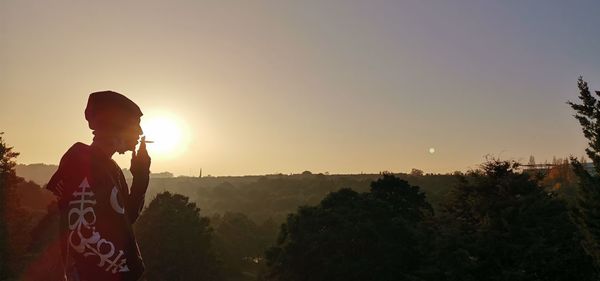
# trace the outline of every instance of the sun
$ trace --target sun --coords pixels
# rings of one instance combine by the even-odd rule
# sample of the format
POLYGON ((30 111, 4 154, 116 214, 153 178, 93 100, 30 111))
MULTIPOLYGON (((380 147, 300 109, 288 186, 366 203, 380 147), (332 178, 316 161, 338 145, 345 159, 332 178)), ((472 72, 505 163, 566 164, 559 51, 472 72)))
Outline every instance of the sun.
POLYGON ((147 143, 147 149, 151 156, 170 157, 177 155, 184 150, 184 127, 180 121, 173 117, 165 114, 157 115, 145 117, 142 117, 141 125, 147 140, 154 143, 147 143))

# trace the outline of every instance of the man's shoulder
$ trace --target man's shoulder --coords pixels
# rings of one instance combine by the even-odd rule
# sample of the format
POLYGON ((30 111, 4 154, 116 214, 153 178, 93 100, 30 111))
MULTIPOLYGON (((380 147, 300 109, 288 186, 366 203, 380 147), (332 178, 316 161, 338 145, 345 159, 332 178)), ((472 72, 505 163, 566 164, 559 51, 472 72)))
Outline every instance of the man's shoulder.
POLYGON ((60 161, 59 167, 61 166, 65 168, 69 167, 70 169, 78 167, 82 165, 87 165, 91 161, 92 155, 92 150, 91 146, 80 142, 77 142, 70 147, 63 155, 60 161))
POLYGON ((74 144, 64 153, 63 158, 68 157, 66 158, 71 158, 84 155, 85 154, 89 154, 90 152, 90 146, 81 142, 77 142, 74 144))
POLYGON ((90 146, 80 142, 77 142, 70 147, 64 154, 61 159, 57 170, 53 175, 48 183, 46 188, 54 193, 58 196, 62 196, 64 189, 69 185, 71 180, 79 180, 79 177, 85 177, 85 174, 90 162, 90 146))

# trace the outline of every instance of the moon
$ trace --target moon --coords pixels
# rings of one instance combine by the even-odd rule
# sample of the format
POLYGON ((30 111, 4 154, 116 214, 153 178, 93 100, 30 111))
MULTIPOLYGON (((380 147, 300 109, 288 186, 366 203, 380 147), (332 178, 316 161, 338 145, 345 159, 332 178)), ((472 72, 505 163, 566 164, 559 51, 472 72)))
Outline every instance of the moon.
POLYGON ((428 149, 428 151, 430 154, 434 154, 436 152, 435 148, 432 147, 428 149))

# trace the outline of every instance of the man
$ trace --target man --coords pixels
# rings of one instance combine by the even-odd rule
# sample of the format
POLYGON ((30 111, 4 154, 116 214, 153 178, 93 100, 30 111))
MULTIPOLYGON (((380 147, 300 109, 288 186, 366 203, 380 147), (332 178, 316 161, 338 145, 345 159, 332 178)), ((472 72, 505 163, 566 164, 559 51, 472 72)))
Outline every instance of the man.
POLYGON ((135 148, 143 132, 140 126, 141 109, 132 101, 119 93, 108 91, 91 93, 85 111, 85 117, 94 135, 92 144, 75 143, 62 157, 58 170, 52 177, 47 186, 57 197, 61 217, 60 221, 62 258, 65 271, 65 278, 70 281, 117 280, 139 280, 144 270, 144 265, 131 227, 137 218, 144 204, 145 193, 149 182, 149 171, 151 160, 146 150, 144 136, 136 153, 135 148), (133 179, 131 189, 128 187, 121 169, 111 157, 116 152, 121 154, 132 150, 131 168, 133 179))

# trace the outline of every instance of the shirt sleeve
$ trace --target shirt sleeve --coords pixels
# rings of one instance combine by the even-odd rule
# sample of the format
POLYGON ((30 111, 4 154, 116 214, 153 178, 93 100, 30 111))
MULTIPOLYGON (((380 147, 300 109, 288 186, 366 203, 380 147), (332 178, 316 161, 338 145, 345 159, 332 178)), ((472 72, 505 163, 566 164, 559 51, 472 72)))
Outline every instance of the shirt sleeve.
MULTIPOLYGON (((145 202, 145 194, 146 190, 142 185, 145 183, 134 180, 132 184, 131 191, 127 198, 126 203, 127 214, 130 222, 132 225, 136 221, 140 214, 144 206, 145 202)), ((147 187, 148 183, 146 181, 145 187, 147 187)))

